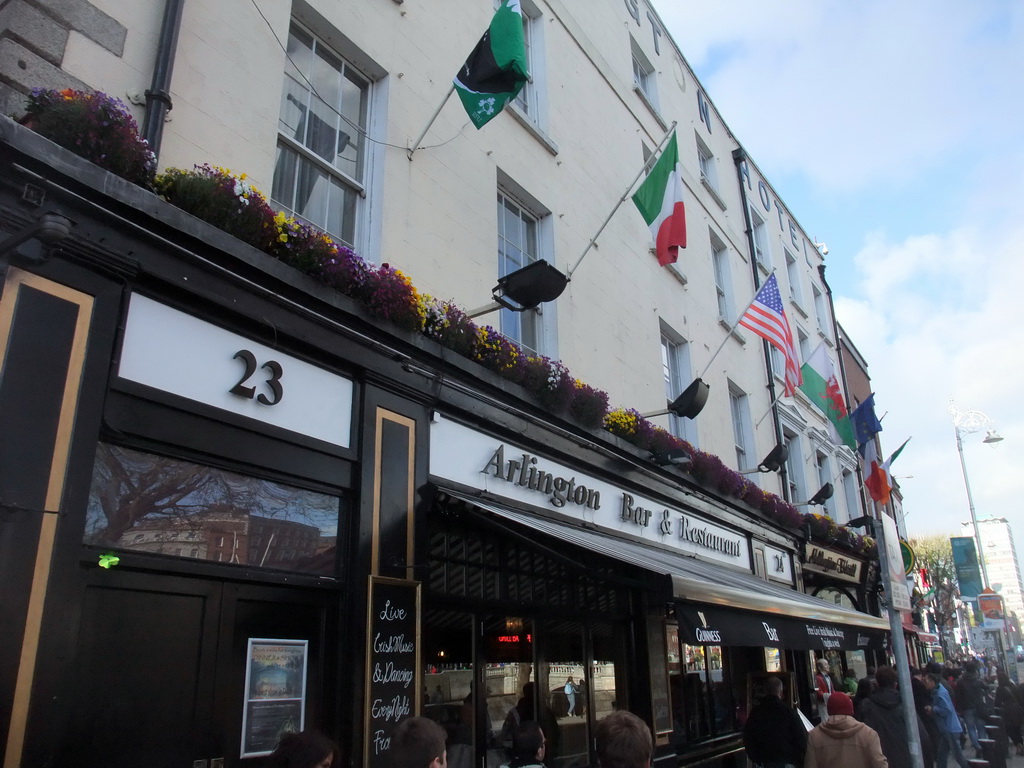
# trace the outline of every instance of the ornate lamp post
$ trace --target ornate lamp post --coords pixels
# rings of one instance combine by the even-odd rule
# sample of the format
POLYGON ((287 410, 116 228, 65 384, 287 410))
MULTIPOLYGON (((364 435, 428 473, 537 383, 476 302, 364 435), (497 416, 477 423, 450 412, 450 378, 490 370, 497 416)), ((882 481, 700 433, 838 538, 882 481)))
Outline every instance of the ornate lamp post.
MULTIPOLYGON (((966 490, 974 539, 981 572, 983 589, 989 589, 990 586, 980 532, 964 457, 962 439, 962 434, 971 434, 986 428, 986 435, 982 442, 988 444, 993 444, 1003 440, 992 427, 993 421, 983 412, 975 410, 960 410, 951 402, 949 409, 955 429, 956 443, 966 490)), ((1005 636, 1005 618, 1004 621, 1003 642, 1009 652, 1005 636)))

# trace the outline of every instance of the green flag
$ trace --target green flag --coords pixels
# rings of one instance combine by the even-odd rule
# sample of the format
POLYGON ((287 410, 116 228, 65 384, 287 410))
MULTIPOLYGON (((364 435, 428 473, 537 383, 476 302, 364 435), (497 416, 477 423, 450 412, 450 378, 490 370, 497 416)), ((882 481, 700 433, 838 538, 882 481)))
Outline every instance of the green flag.
POLYGON ((819 345, 801 368, 803 382, 799 388, 828 418, 835 442, 841 442, 856 451, 857 443, 835 369, 823 343, 819 345))
POLYGON ((496 11, 488 28, 454 79, 454 86, 471 120, 478 129, 502 111, 507 103, 516 97, 529 78, 522 14, 519 0, 502 0, 501 6, 496 11))

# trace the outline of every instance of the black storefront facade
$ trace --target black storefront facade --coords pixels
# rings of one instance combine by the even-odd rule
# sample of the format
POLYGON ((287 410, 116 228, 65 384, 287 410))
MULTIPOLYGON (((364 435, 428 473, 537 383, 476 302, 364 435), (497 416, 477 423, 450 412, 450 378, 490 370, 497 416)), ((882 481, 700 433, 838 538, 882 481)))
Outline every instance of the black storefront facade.
POLYGON ((663 761, 734 760, 748 693, 768 669, 792 676, 794 697, 808 704, 809 650, 880 642, 881 622, 801 595, 796 536, 767 524, 759 514, 705 493, 675 469, 655 467, 634 447, 551 416, 514 386, 427 340, 374 321, 358 305, 4 119, 0 124, 0 217, 6 238, 28 230, 50 209, 73 221, 72 234, 53 249, 30 237, 21 248, 0 248, 3 353, 0 383, 0 623, 15 630, 0 636, 0 727, 5 765, 256 766, 283 727, 313 726, 338 739, 347 765, 383 765, 390 732, 401 718, 419 711, 445 724, 457 768, 498 766, 515 704, 547 724, 558 745, 553 765, 589 765, 594 722, 615 708, 630 708, 653 725, 663 761))

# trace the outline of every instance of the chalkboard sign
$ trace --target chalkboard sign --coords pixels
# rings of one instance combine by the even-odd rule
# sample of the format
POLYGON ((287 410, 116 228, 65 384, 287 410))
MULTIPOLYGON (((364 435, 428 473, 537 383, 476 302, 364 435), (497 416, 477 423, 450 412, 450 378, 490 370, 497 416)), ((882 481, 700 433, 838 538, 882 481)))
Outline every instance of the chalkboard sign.
POLYGON ((421 696, 420 629, 420 586, 418 582, 371 576, 369 582, 367 629, 367 647, 364 768, 383 768, 390 764, 387 755, 392 734, 401 721, 418 713, 421 696))

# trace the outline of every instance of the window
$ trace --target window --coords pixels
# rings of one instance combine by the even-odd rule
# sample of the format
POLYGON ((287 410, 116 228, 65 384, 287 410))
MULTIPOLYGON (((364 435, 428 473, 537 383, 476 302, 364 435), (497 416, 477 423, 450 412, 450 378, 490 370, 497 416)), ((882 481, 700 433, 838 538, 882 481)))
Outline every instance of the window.
POLYGON ((738 726, 736 720, 736 688, 733 681, 734 667, 739 666, 734 659, 732 649, 719 646, 695 646, 679 642, 678 627, 669 625, 666 640, 670 649, 667 660, 673 722, 672 744, 678 752, 682 752, 697 742, 735 732, 738 726))
POLYGON ((842 488, 846 506, 846 522, 857 517, 861 517, 858 497, 857 484, 856 479, 851 471, 844 469, 842 473, 842 488))
POLYGON ((715 157, 711 151, 698 135, 696 139, 698 158, 702 183, 716 193, 718 189, 717 175, 715 157))
POLYGON ((719 314, 720 319, 730 324, 734 319, 732 305, 727 248, 715 234, 711 232, 711 243, 712 257, 719 314))
POLYGON ((808 336, 801 328, 797 327, 797 336, 798 346, 800 353, 800 359, 805 361, 809 359, 811 352, 808 336))
POLYGON ((634 39, 630 36, 634 86, 643 96, 652 108, 657 109, 655 69, 634 39))
POLYGON ((540 126, 544 121, 544 105, 542 87, 544 80, 544 60, 543 37, 544 26, 540 10, 531 0, 522 0, 521 5, 527 61, 530 78, 524 85, 513 104, 525 118, 535 125, 540 126))
POLYGON ((812 284, 812 293, 818 328, 821 334, 827 339, 831 338, 829 331, 829 317, 824 296, 817 286, 812 284))
POLYGON ((796 259, 788 249, 784 249, 789 289, 790 300, 798 305, 802 303, 801 277, 796 259))
MULTIPOLYGON (((667 405, 676 399, 690 382, 691 374, 688 344, 669 328, 663 325, 661 339, 661 348, 666 400, 667 405)), ((670 414, 669 432, 695 446, 697 442, 696 424, 692 419, 680 418, 674 414, 670 414)))
POLYGON ((353 247, 356 242, 356 218, 360 197, 364 192, 364 151, 367 126, 370 81, 309 32, 294 24, 289 32, 288 53, 278 129, 278 143, 272 193, 274 203, 289 213, 322 229, 339 241, 353 247))
POLYGON ((240 543, 229 562, 251 567, 280 569, 331 576, 336 572, 336 542, 340 513, 339 497, 181 460, 102 443, 98 444, 86 519, 84 543, 119 550, 224 562, 219 544, 227 534, 240 543), (291 532, 308 534, 302 548, 285 550, 284 546, 291 532))
MULTIPOLYGON (((824 487, 825 484, 831 482, 831 475, 830 464, 828 456, 822 453, 818 452, 815 457, 818 482, 818 488, 824 487)), ((837 520, 835 504, 835 496, 829 499, 822 505, 824 513, 834 520, 837 520)), ((817 488, 812 492, 817 493, 817 488)))
POLYGON ((788 455, 786 467, 789 497, 790 503, 808 500, 806 485, 806 479, 804 475, 804 464, 800 436, 793 431, 785 430, 783 434, 785 444, 788 450, 788 455))
POLYGON ((747 394, 730 384, 729 395, 737 464, 737 469, 741 471, 754 468, 758 459, 752 455, 752 433, 747 394))
MULTIPOLYGON (((498 189, 497 198, 498 265, 500 278, 542 258, 552 262, 551 256, 545 256, 551 249, 550 215, 548 211, 509 180, 507 185, 516 187, 514 196, 510 189, 498 189)), ((554 352, 554 322, 545 322, 545 311, 553 318, 554 304, 550 304, 522 312, 501 309, 500 332, 530 352, 552 356, 554 352)))
POLYGON ((756 262, 767 269, 771 270, 771 260, 768 235, 765 219, 761 216, 751 207, 750 212, 752 234, 752 238, 754 245, 754 254, 756 262))

